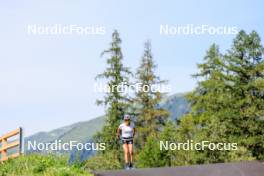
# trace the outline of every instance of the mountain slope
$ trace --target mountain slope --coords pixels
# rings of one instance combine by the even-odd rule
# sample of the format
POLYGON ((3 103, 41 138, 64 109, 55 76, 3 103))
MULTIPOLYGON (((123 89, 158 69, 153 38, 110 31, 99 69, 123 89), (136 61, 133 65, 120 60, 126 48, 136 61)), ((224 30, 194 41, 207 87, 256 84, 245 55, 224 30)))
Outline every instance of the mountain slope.
POLYGON ((29 141, 31 142, 35 141, 38 143, 43 143, 52 142, 56 140, 60 140, 63 142, 62 143, 71 141, 72 140, 83 143, 90 139, 97 131, 100 131, 104 123, 105 117, 101 116, 94 119, 88 121, 80 122, 64 127, 63 127, 53 130, 49 132, 40 132, 26 138, 25 139, 25 144, 24 149, 25 147, 25 152, 32 152, 27 150, 27 146, 29 141))
MULTIPOLYGON (((101 116, 94 119, 88 121, 80 122, 67 126, 56 129, 49 132, 40 132, 26 138, 25 141, 25 148, 26 152, 30 152, 32 151, 27 151, 27 145, 28 141, 35 141, 38 143, 43 143, 52 142, 56 140, 61 140, 63 144, 72 140, 83 143, 87 142, 91 142, 92 136, 98 131, 102 128, 105 120, 105 116, 101 116)), ((171 114, 170 118, 174 120, 180 118, 181 116, 189 111, 189 105, 185 97, 185 94, 176 94, 163 98, 165 99, 161 102, 160 106, 168 110, 171 114)), ((91 152, 87 153, 83 152, 85 156, 89 156, 91 152)))
POLYGON ((101 116, 94 119, 87 121, 83 122, 79 122, 76 126, 66 133, 62 135, 61 135, 59 139, 63 141, 61 142, 66 142, 71 140, 75 140, 82 143, 87 141, 87 139, 91 139, 94 134, 98 131, 100 131, 104 123, 105 117, 103 116, 101 116))
POLYGON ((186 98, 185 97, 186 93, 179 93, 167 97, 162 101, 161 106, 162 108, 167 109, 170 113, 170 118, 174 120, 178 119, 184 114, 188 113, 190 109, 190 106, 186 98))

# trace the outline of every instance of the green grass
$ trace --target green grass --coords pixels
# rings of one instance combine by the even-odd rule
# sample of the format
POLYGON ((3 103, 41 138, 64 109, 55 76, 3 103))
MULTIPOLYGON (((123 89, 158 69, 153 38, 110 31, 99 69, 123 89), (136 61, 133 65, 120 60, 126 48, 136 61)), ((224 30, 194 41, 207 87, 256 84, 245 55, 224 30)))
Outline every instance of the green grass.
POLYGON ((42 176, 40 175, 49 176, 92 176, 92 174, 89 174, 87 170, 86 170, 79 164, 74 164, 70 166, 69 166, 67 161, 67 157, 61 157, 52 155, 48 155, 30 154, 32 155, 27 155, 19 157, 15 159, 12 159, 7 161, 2 164, 0 162, 0 176, 42 176))

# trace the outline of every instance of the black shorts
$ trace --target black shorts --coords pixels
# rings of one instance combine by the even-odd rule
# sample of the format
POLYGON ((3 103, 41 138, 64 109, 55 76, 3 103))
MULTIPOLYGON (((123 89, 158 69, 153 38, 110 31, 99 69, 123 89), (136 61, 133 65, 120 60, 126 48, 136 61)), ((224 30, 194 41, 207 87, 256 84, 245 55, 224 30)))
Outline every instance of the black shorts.
POLYGON ((122 144, 133 144, 133 138, 128 138, 130 139, 124 138, 122 138, 122 144))

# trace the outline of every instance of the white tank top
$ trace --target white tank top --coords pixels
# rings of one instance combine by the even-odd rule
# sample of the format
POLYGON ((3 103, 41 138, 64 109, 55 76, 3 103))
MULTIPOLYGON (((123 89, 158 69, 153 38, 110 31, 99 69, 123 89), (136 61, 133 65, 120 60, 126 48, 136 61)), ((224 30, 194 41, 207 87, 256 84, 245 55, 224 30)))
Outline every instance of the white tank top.
POLYGON ((119 127, 119 128, 121 131, 121 137, 124 138, 129 138, 133 137, 134 124, 132 123, 131 122, 129 126, 128 126, 124 123, 122 123, 119 127))

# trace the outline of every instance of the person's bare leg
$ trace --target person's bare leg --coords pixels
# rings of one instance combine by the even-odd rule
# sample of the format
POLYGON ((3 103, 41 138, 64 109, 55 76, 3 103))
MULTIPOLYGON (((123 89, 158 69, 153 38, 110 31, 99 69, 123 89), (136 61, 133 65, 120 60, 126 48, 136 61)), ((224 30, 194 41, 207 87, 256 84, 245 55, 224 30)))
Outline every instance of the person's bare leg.
POLYGON ((123 144, 124 156, 126 165, 129 161, 128 160, 128 155, 129 153, 128 148, 128 144, 123 144))
POLYGON ((128 149, 130 157, 130 163, 133 163, 133 144, 128 144, 128 149))

